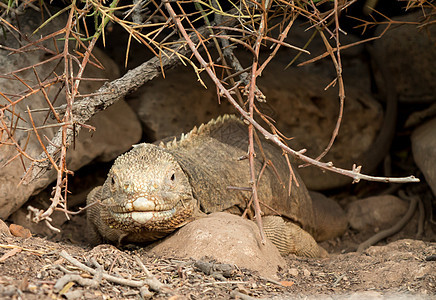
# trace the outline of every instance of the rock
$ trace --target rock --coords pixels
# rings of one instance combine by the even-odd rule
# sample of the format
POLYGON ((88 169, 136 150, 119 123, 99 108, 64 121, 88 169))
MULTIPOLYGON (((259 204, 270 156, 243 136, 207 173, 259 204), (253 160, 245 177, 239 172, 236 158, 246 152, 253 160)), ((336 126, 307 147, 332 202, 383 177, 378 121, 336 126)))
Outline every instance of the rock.
MULTIPOLYGON (((316 35, 305 49, 309 51, 311 55, 303 54, 297 58, 298 51, 288 47, 281 47, 278 53, 273 60, 279 60, 284 66, 288 65, 295 57, 296 61, 293 64, 294 67, 298 66, 298 69, 307 72, 319 74, 328 78, 335 78, 337 75, 336 71, 332 64, 330 57, 318 60, 312 63, 299 66, 298 65, 308 60, 323 54, 327 51, 323 40, 320 35, 316 35)), ((345 81, 346 87, 351 84, 353 86, 358 87, 366 93, 371 93, 371 86, 370 65, 367 61, 364 44, 361 44, 341 50, 342 70, 342 74, 345 81)), ((290 44, 303 48, 311 38, 316 29, 315 27, 307 30, 312 24, 296 19, 292 27, 284 41, 290 44)), ((349 32, 345 35, 341 35, 340 40, 341 46, 343 46, 359 42, 362 38, 354 35, 349 32)), ((269 50, 265 51, 269 54, 269 50)))
POLYGON ((382 230, 390 227, 396 223, 405 214, 408 209, 408 204, 399 198, 391 195, 385 195, 381 196, 376 196, 362 199, 350 203, 347 208, 347 216, 350 226, 354 229, 359 231, 372 230, 382 230))
POLYGON ((138 142, 141 138, 142 133, 141 126, 134 112, 124 100, 120 100, 104 111, 97 114, 91 118, 89 125, 96 127, 95 132, 91 132, 86 129, 82 129, 77 140, 75 147, 71 147, 68 151, 68 158, 69 166, 72 170, 76 170, 96 159, 99 161, 107 162, 113 160, 121 154, 131 149, 132 145, 138 142))
POLYGON ((207 275, 216 275, 222 277, 221 279, 229 278, 233 276, 236 271, 236 269, 233 264, 232 266, 231 264, 211 263, 206 261, 200 260, 199 260, 194 263, 194 267, 198 270, 201 271, 207 275))
POLYGON ((29 229, 26 228, 20 225, 15 224, 11 224, 9 227, 10 232, 13 236, 17 237, 26 238, 30 238, 32 235, 29 229))
POLYGON ((4 221, 0 219, 0 234, 6 235, 7 236, 11 236, 11 234, 7 225, 4 221))
MULTIPOLYGON (((95 159, 110 160, 129 149, 133 143, 137 142, 141 136, 141 130, 139 122, 130 107, 123 102, 119 102, 104 112, 97 115, 91 120, 90 124, 96 127, 96 132, 90 133, 84 128, 75 141, 75 145, 69 148, 67 154, 67 168, 74 171, 95 159)), ((53 170, 29 184, 19 184, 26 168, 30 166, 30 161, 26 158, 9 161, 18 153, 7 135, 3 133, 0 142, 9 144, 3 144, 0 154, 0 166, 4 166, 0 171, 0 217, 5 218, 18 209, 31 195, 35 194, 45 187, 56 178, 53 170)), ((1 121, 8 126, 13 123, 18 129, 14 131, 13 138, 24 149, 29 157, 36 158, 43 151, 33 131, 22 130, 19 128, 29 128, 31 123, 26 108, 34 109, 47 108, 48 106, 43 94, 38 92, 20 101, 5 111, 1 121)), ((51 54, 41 51, 32 51, 11 55, 5 49, 0 49, 0 74, 5 74, 24 67, 32 66, 50 58, 51 54)), ((89 64, 86 68, 83 78, 99 78, 114 79, 119 76, 118 67, 98 49, 94 49, 93 53, 106 69, 104 71, 89 64)), ((41 24, 41 14, 30 9, 19 17, 22 31, 29 34, 41 24)), ((4 94, 9 96, 11 101, 15 101, 19 98, 11 95, 24 93, 28 88, 16 80, 11 80, 3 76, 0 80, 0 85, 4 94)), ((37 35, 29 39, 34 40, 40 36, 44 36, 65 26, 67 15, 61 15, 39 31, 37 35)), ((102 81, 82 81, 79 90, 82 95, 93 93, 102 85, 102 81)), ((58 61, 53 61, 34 68, 42 80, 48 77, 51 71, 55 68, 58 61)), ((36 126, 55 124, 57 122, 48 118, 45 123, 47 112, 32 112, 36 126)), ((48 143, 44 137, 52 138, 57 131, 59 127, 50 127, 37 130, 46 146, 48 143)), ((16 74, 31 86, 35 86, 36 80, 32 69, 16 74)), ((19 47, 18 42, 9 35, 7 39, 0 35, 0 42, 8 47, 15 48, 19 47)), ((52 102, 62 84, 58 83, 45 89, 49 98, 52 102)), ((57 97, 54 107, 65 103, 65 93, 61 92, 57 97)), ((43 43, 44 47, 55 51, 52 40, 43 43)), ((0 97, 0 106, 10 104, 4 97, 0 97)), ((62 74, 62 62, 56 69, 56 74, 62 74)), ((57 42, 57 48, 62 52, 62 42, 57 42)))
MULTIPOLYGON (((339 108, 338 92, 336 88, 331 88, 326 91, 324 89, 330 79, 296 69, 282 70, 280 66, 271 63, 271 68, 266 70, 259 82, 262 90, 267 96, 268 106, 275 109, 268 114, 276 121, 278 129, 289 137, 294 137, 287 143, 295 150, 307 149, 306 155, 310 157, 316 157, 324 151, 330 139, 335 126, 339 108)), ((332 161, 335 166, 350 169, 371 147, 381 126, 383 114, 380 104, 369 94, 362 91, 359 87, 348 84, 346 90, 346 97, 343 118, 338 136, 332 148, 322 160, 326 162, 332 161)), ((313 166, 297 169, 309 190, 322 190, 334 188, 351 183, 351 179, 334 173, 324 172, 313 166)))
POLYGON ((229 213, 220 212, 211 214, 204 218, 196 220, 188 224, 181 228, 174 234, 159 243, 150 250, 150 253, 160 256, 168 256, 188 258, 192 258, 198 260, 206 257, 227 264, 234 264, 239 267, 246 268, 257 271, 263 276, 277 278, 277 269, 285 266, 284 260, 280 255, 276 247, 268 240, 265 245, 262 245, 258 229, 254 222, 250 221, 229 213))
POLYGON ((411 137, 412 149, 414 159, 416 163, 424 175, 425 178, 432 190, 434 195, 436 195, 436 119, 433 119, 416 129, 413 133, 411 137))
MULTIPOLYGON (((9 216, 8 220, 23 227, 28 228, 32 233, 37 235, 46 237, 53 240, 53 239, 58 233, 50 228, 43 222, 36 223, 32 221, 29 217, 29 212, 27 209, 28 205, 41 209, 48 206, 50 195, 44 191, 29 199, 23 207, 21 207, 9 216)), ((64 212, 58 211, 54 211, 52 215, 50 216, 51 218, 50 224, 54 227, 60 229, 63 224, 68 221, 68 220, 64 212)))
MULTIPOLYGON (((380 63, 384 64, 394 83, 398 97, 400 102, 429 103, 436 101, 436 62, 435 40, 436 36, 436 26, 432 25, 422 27, 417 24, 406 25, 394 26, 386 32, 384 36, 374 42, 374 50, 372 54, 378 56, 380 63)), ((423 11, 420 10, 415 13, 393 18, 393 22, 416 22, 423 18, 423 11)), ((387 25, 380 25, 377 29, 375 34, 380 35, 387 25)), ((375 80, 383 82, 381 77, 375 80)))
POLYGON ((316 223, 315 228, 317 228, 315 237, 316 241, 320 242, 332 239, 336 237, 342 236, 348 228, 348 224, 346 214, 342 208, 336 201, 327 198, 327 197, 320 193, 312 191, 309 191, 309 194, 312 199, 313 206, 319 207, 314 212, 314 219, 316 223), (328 218, 326 218, 328 214, 318 214, 322 211, 329 211, 328 218))
POLYGON ((425 122, 430 120, 435 117, 436 117, 436 102, 422 110, 416 111, 410 114, 406 121, 404 125, 404 128, 411 128, 416 127, 423 124, 425 122))
POLYGON ((300 274, 299 273, 298 269, 294 268, 290 268, 289 270, 288 268, 288 274, 291 276, 296 277, 300 274))
POLYGON ((143 125, 143 131, 151 141, 158 140, 173 136, 178 136, 182 133, 188 132, 196 125, 207 123, 210 119, 215 118, 222 114, 235 112, 227 100, 223 99, 221 104, 218 103, 216 93, 212 83, 208 78, 203 78, 210 89, 205 89, 199 82, 193 70, 188 67, 180 67, 166 72, 165 78, 157 78, 143 86, 134 93, 126 98, 126 99, 136 112, 143 125))

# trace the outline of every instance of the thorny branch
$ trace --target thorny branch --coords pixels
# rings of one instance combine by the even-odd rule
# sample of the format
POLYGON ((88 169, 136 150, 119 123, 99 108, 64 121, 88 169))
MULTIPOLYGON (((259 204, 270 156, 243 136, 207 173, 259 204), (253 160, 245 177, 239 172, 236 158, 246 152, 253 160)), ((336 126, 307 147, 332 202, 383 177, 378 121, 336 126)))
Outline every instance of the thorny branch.
MULTIPOLYGON (((253 124, 248 124, 248 141, 249 139, 248 155, 252 188, 252 195, 255 214, 255 218, 258 226, 260 230, 260 235, 263 243, 265 243, 265 235, 262 224, 261 215, 261 210, 258 197, 257 190, 257 182, 255 166, 254 133, 253 124)), ((269 1, 266 0, 264 9, 265 11, 262 15, 260 23, 257 34, 257 39, 254 46, 255 55, 253 56, 253 60, 251 73, 251 77, 248 94, 249 108, 249 115, 254 118, 254 102, 256 86, 256 76, 259 58, 261 43, 263 39, 267 24, 266 11, 267 10, 269 1)))
MULTIPOLYGON (((257 64, 259 60, 259 54, 260 44, 263 38, 263 34, 265 23, 263 16, 258 30, 257 39, 253 51, 254 53, 249 91, 249 112, 245 111, 237 102, 217 77, 214 71, 197 50, 197 46, 190 39, 181 21, 181 19, 175 12, 169 2, 165 2, 165 6, 176 25, 188 44, 197 59, 219 89, 221 95, 225 95, 231 103, 248 122, 249 136, 249 146, 248 153, 250 168, 253 201, 256 219, 261 233, 262 241, 264 241, 264 236, 261 219, 261 212, 259 202, 257 195, 256 180, 254 166, 254 152, 253 127, 260 131, 268 141, 269 139, 288 153, 301 160, 319 167, 322 169, 328 170, 352 177, 354 182, 358 182, 362 179, 387 182, 405 182, 403 181, 415 182, 419 180, 413 176, 405 178, 381 178, 365 175, 360 173, 360 167, 353 166, 353 170, 349 171, 334 167, 332 163, 323 163, 318 161, 318 159, 312 159, 302 154, 302 151, 296 151, 285 145, 279 137, 270 133, 266 130, 258 123, 254 120, 254 94, 256 78, 257 64)), ((338 74, 338 78, 340 85, 341 113, 345 96, 342 82, 341 67, 337 62, 330 47, 329 51, 335 64, 338 74)), ((333 135, 337 135, 338 124, 333 135)), ((336 26, 337 32, 339 32, 339 25, 336 26)), ((337 8, 337 1, 335 1, 335 8, 337 8)), ((339 49, 339 41, 336 48, 339 49)), ((338 50, 338 60, 340 58, 338 50)), ((341 119, 342 113, 339 114, 341 119)), ((327 42, 324 36, 324 41, 327 42)))
MULTIPOLYGON (((44 152, 37 158, 29 157, 13 137, 13 133, 8 130, 8 126, 2 119, 4 130, 8 133, 8 137, 13 143, 19 153, 14 159, 23 155, 31 161, 31 165, 27 170, 23 181, 27 183, 44 175, 53 166, 57 173, 57 182, 50 207, 45 211, 34 209, 34 221, 38 222, 44 220, 49 223, 49 217, 56 208, 60 206, 65 212, 66 204, 67 182, 67 174, 71 174, 66 165, 66 150, 85 123, 97 112, 103 110, 130 92, 135 90, 146 82, 160 75, 162 70, 180 63, 190 62, 186 56, 189 51, 183 45, 182 41, 163 48, 160 56, 152 59, 118 79, 105 85, 94 94, 79 101, 74 101, 78 93, 78 89, 85 67, 89 60, 93 48, 97 40, 98 34, 95 34, 86 48, 77 74, 72 77, 72 68, 70 67, 72 59, 69 53, 68 43, 65 42, 63 53, 55 56, 58 58, 63 58, 66 78, 64 81, 67 103, 56 110, 47 98, 54 119, 58 121, 59 130, 46 147, 38 133, 38 128, 33 121, 31 110, 27 109, 33 130, 44 152), (59 114, 63 114, 63 118, 59 118, 59 114)), ((10 104, 1 108, 0 113, 7 111, 17 103, 40 90, 44 91, 48 84, 40 82, 38 90, 29 86, 30 92, 13 102, 2 94, 10 104)), ((64 33, 68 42, 69 30, 72 26, 75 9, 71 8, 66 29, 55 33, 64 33)), ((207 29, 203 27, 198 29, 200 36, 207 36, 207 29)), ((58 75, 54 83, 60 80, 58 75)), ((193 33, 194 41, 197 36, 193 33)), ((23 51, 25 47, 16 51, 23 51)), ((234 22, 230 21, 230 25, 234 22)))
MULTIPOLYGON (((52 167, 57 171, 57 181, 50 207, 44 212, 39 210, 35 219, 49 221, 50 214, 56 209, 66 211, 66 201, 69 170, 66 164, 66 150, 85 123, 94 115, 178 63, 189 64, 197 74, 205 71, 216 85, 219 97, 224 95, 248 124, 249 145, 248 152, 253 203, 257 222, 261 229, 261 213, 256 187, 258 169, 254 170, 254 134, 256 130, 288 154, 308 164, 353 178, 353 182, 364 180, 387 182, 416 182, 420 180, 412 176, 400 178, 376 177, 360 174, 360 166, 353 166, 352 170, 337 168, 330 162, 326 163, 319 161, 331 147, 339 130, 345 98, 340 51, 354 45, 341 45, 340 38, 339 14, 355 1, 333 1, 331 5, 310 1, 267 0, 263 1, 241 1, 229 4, 233 8, 225 10, 218 0, 209 2, 197 1, 136 1, 121 7, 120 1, 114 0, 107 4, 97 0, 75 1, 46 20, 44 26, 63 13, 69 13, 65 27, 32 42, 6 19, 7 13, 0 10, 0 25, 19 41, 22 48, 14 49, 0 45, 0 49, 18 53, 37 50, 48 52, 53 56, 42 62, 6 74, 10 79, 20 81, 27 89, 21 93, 7 93, 0 90, 0 96, 8 103, 0 106, 0 138, 5 133, 6 140, 1 140, 0 145, 15 146, 17 154, 6 163, 19 158, 25 165, 25 160, 30 161, 24 181, 29 182, 44 175, 52 167), (259 110, 254 100, 265 101, 265 96, 257 87, 256 81, 268 64, 276 55, 280 47, 288 47, 304 53, 308 52, 284 41, 298 16, 309 20, 309 26, 323 39, 326 49, 325 53, 304 63, 308 63, 329 56, 336 70, 336 77, 327 88, 338 84, 340 111, 335 130, 325 151, 314 160, 304 155, 305 150, 296 151, 287 146, 285 136, 273 125, 273 121, 259 110), (78 94, 78 86, 83 79, 83 72, 87 64, 100 65, 91 52, 98 39, 106 40, 105 27, 110 22, 117 23, 130 34, 126 52, 126 63, 132 38, 145 46, 156 56, 140 66, 127 72, 124 76, 102 86, 97 92, 87 96, 78 94), (23 128, 16 124, 23 119, 14 106, 39 92, 43 93, 50 111, 57 123, 40 125, 33 122, 32 115, 37 109, 27 109, 31 128, 23 128), (43 151, 37 159, 25 153, 29 137, 24 145, 14 138, 15 131, 25 129, 37 137, 43 151), (39 85, 29 84, 20 74, 29 69, 33 69, 57 61, 56 67, 63 66, 63 73, 59 75, 53 70, 46 78, 40 79, 37 70, 35 76, 39 85), (234 51, 236 45, 244 47, 253 55, 251 66, 242 66, 234 51), (45 141, 37 131, 50 126, 60 126, 58 131, 51 140, 44 136, 45 141), (272 50, 265 60, 261 62, 260 49, 267 44, 272 44, 272 50), (62 84, 55 97, 50 100, 46 91, 57 84, 62 84), (63 88, 66 103, 57 108, 53 106, 63 88), (209 50, 211 39, 220 57, 215 60, 209 50), (85 19, 92 15, 95 23, 94 34, 85 19), (48 48, 42 44, 53 39, 54 50, 48 48), (258 115, 270 128, 266 130, 257 120, 258 115), (59 37, 63 38, 63 49, 58 47, 59 37), (76 41, 76 48, 70 46, 69 39, 76 41), (190 53, 196 58, 199 66, 191 60, 190 53), (188 3, 194 3, 196 9, 189 8, 188 3), (329 38, 334 40, 335 46, 330 45, 329 38), (278 28, 279 33, 275 36, 274 30, 278 28), (28 41, 24 46, 21 40, 28 41)), ((49 11, 44 1, 38 7, 31 1, 11 1, 10 13, 23 14, 25 4, 41 11, 49 11)), ((365 28, 377 23, 365 22, 365 28)), ((386 18, 388 27, 394 22, 386 18)))
MULTIPOLYGON (((139 66, 134 69, 130 70, 123 76, 102 86, 95 94, 75 102, 72 106, 72 112, 74 116, 76 126, 74 130, 70 127, 66 133, 66 143, 70 144, 75 136, 78 134, 83 124, 90 120, 92 116, 108 107, 128 94, 136 90, 147 82, 161 75, 161 68, 165 69, 176 66, 175 65, 183 62, 190 51, 176 43, 175 46, 167 48, 165 53, 159 57, 155 57, 139 66)), ((43 176, 50 166, 46 159, 48 155, 44 152, 32 166, 31 174, 27 181, 30 181, 43 176)), ((59 148, 62 143, 63 133, 59 131, 52 140, 52 144, 47 147, 47 151, 50 156, 55 156, 59 148)), ((201 28, 197 31, 202 35, 207 36, 207 32, 206 28, 201 28)), ((63 105, 57 109, 61 113, 66 111, 67 106, 63 105)), ((196 35, 192 38, 196 40, 196 35)))

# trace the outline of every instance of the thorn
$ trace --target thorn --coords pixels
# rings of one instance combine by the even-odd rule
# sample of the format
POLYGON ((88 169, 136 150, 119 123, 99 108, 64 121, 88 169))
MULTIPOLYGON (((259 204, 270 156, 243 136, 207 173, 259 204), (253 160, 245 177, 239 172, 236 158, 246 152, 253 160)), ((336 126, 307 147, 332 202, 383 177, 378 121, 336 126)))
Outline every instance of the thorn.
POLYGON ((248 154, 246 154, 242 156, 237 159, 239 161, 245 160, 248 159, 248 154))

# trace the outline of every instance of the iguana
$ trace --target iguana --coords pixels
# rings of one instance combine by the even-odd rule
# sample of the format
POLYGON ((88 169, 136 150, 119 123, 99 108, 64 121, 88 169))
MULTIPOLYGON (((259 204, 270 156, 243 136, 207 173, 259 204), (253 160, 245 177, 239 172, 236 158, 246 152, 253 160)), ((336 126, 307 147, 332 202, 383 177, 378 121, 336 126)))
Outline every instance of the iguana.
MULTIPOLYGON (((241 215, 247 207, 251 193, 243 189, 228 188, 229 186, 244 187, 249 185, 250 179, 247 161, 240 159, 246 156, 248 147, 247 130, 243 122, 234 116, 224 115, 184 134, 178 139, 158 145, 144 143, 134 146, 132 150, 118 157, 115 161, 104 184, 92 190, 88 196, 87 204, 96 203, 88 209, 87 216, 93 242, 109 241, 115 243, 139 243, 153 241, 163 237, 189 222, 213 212, 226 211, 241 215)), ((283 255, 291 253, 308 257, 322 257, 328 254, 315 240, 325 237, 330 237, 344 233, 347 226, 345 215, 334 201, 320 205, 313 201, 295 169, 293 169, 294 179, 289 190, 290 169, 280 150, 261 138, 262 151, 257 147, 256 170, 261 170, 263 163, 261 152, 273 165, 267 165, 258 182, 258 193, 264 215, 262 219, 266 236, 272 241, 283 255)))

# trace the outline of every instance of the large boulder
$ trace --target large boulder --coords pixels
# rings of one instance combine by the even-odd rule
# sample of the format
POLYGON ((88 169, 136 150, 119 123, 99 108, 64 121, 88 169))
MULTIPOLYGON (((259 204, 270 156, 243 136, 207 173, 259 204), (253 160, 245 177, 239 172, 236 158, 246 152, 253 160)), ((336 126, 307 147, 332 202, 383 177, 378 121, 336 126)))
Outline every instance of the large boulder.
MULTIPOLYGON (((141 121, 143 126, 143 130, 149 140, 160 140, 172 136, 178 136, 182 133, 188 132, 196 125, 207 123, 210 119, 215 118, 222 114, 236 112, 224 98, 219 105, 217 100, 216 89, 212 88, 206 89, 199 82, 193 70, 188 67, 180 67, 166 72, 165 78, 157 78, 140 88, 132 94, 126 97, 127 102, 131 105, 141 121)), ((214 86, 208 78, 202 78, 210 88, 214 86)))
MULTIPOLYGON (((321 36, 317 34, 313 38, 313 34, 318 30, 309 23, 297 19, 294 23, 284 41, 289 44, 302 48, 305 46, 311 55, 303 54, 296 50, 289 47, 281 47, 277 55, 275 56, 273 61, 278 61, 286 67, 291 61, 295 60, 292 65, 309 73, 315 73, 323 77, 332 79, 337 76, 336 70, 330 57, 328 56, 307 64, 299 65, 313 58, 317 57, 326 53, 326 46, 321 36), (310 40, 309 44, 306 43, 310 40)), ((340 42, 341 46, 355 44, 354 46, 341 50, 342 74, 347 89, 349 85, 356 87, 368 94, 373 90, 372 83, 370 66, 365 49, 365 44, 358 44, 363 37, 354 35, 349 32, 345 35, 340 35, 340 42)))
MULTIPOLYGON (((9 128, 13 134, 11 138, 3 129, 1 137, 0 168, 0 218, 5 218, 20 207, 29 197, 44 188, 57 177, 53 170, 40 178, 28 184, 19 184, 25 171, 30 166, 30 161, 26 156, 17 157, 18 151, 14 145, 14 141, 23 149, 28 157, 35 158, 43 151, 38 140, 32 130, 28 109, 33 110, 32 115, 34 122, 43 143, 47 146, 48 142, 46 138, 51 139, 59 128, 48 115, 48 110, 41 112, 34 111, 49 106, 43 93, 39 91, 4 109, 0 118, 2 129, 9 128)), ((67 156, 68 162, 67 167, 74 171, 97 158, 107 161, 114 158, 131 147, 132 143, 136 143, 141 138, 141 127, 132 109, 123 102, 119 102, 108 110, 95 116, 89 124, 95 126, 97 131, 91 133, 84 129, 75 141, 75 145, 68 149, 67 156)), ((51 57, 57 50, 62 51, 63 42, 57 41, 56 47, 51 39, 40 44, 53 52, 44 51, 41 47, 32 50, 11 55, 4 48, 0 48, 0 74, 7 74, 22 68, 33 66, 41 81, 46 82, 51 79, 53 69, 59 76, 62 72, 63 63, 58 64, 58 59, 44 64, 39 64, 51 57)), ((45 36, 65 26, 66 20, 64 16, 59 16, 33 36, 29 35, 42 23, 40 14, 29 9, 25 14, 18 17, 21 31, 28 35, 22 40, 32 42, 41 36, 45 36)), ((1 92, 0 107, 4 108, 14 101, 18 100, 20 96, 28 93, 28 87, 11 75, 0 77, 1 92)), ((119 75, 118 67, 101 51, 96 50, 92 52, 104 66, 104 70, 88 64, 83 77, 88 78, 116 79, 119 75)), ((54 106, 59 106, 65 103, 65 93, 60 82, 43 89, 54 106)), ((39 86, 34 70, 30 69, 15 73, 19 78, 35 89, 39 86)), ((101 86, 103 81, 82 81, 79 91, 82 95, 93 93, 101 86)), ((19 48, 20 44, 12 35, 0 36, 2 45, 12 48, 19 48)), ((72 42, 71 49, 75 48, 72 42)))
MULTIPOLYGON (((307 73, 298 69, 283 70, 278 66, 272 64, 271 69, 265 71, 260 83, 262 90, 267 96, 268 104, 274 110, 269 114, 276 122, 277 128, 289 137, 294 137, 287 143, 295 150, 307 149, 306 155, 310 157, 317 157, 326 148, 334 130, 339 110, 339 101, 337 88, 323 89, 329 84, 329 78, 322 77, 314 73, 307 73)), ((375 151, 379 149, 371 149, 381 127, 383 116, 383 112, 381 106, 371 95, 364 92, 359 87, 349 83, 346 87, 346 97, 342 122, 338 135, 332 148, 322 160, 326 162, 332 161, 335 166, 350 169, 354 163, 359 163, 368 151, 375 151)), ((313 166, 300 168, 299 172, 309 190, 324 190, 338 187, 352 182, 350 178, 330 172, 324 172, 313 166)), ((296 160, 297 165, 302 163, 296 160)), ((365 165, 362 169, 365 173, 365 165)))
POLYGON ((379 196, 375 196, 357 200, 349 204, 347 208, 347 216, 350 226, 357 231, 377 231, 386 229, 392 226, 401 219, 408 209, 408 203, 395 196, 389 195, 383 195, 379 196))
MULTIPOLYGON (((400 26, 394 26, 385 33, 383 37, 375 41, 372 55, 378 56, 379 63, 383 64, 389 74, 397 93, 400 102, 425 103, 431 103, 436 101, 436 50, 435 52, 436 27, 434 24, 426 26, 420 26, 415 23, 423 18, 423 11, 419 10, 417 12, 403 16, 393 18, 393 22, 407 22, 411 23, 400 26)), ((379 25, 376 31, 376 35, 381 34, 387 25, 379 25)), ((382 78, 376 77, 377 81, 384 83, 382 78)))
POLYGON ((417 128, 413 133, 411 137, 412 147, 413 156, 416 163, 424 175, 425 178, 432 190, 434 195, 436 196, 436 119, 434 119, 417 128))
POLYGON ((280 255, 277 248, 267 239, 266 244, 262 245, 258 228, 254 222, 244 219, 239 216, 223 212, 209 214, 207 217, 196 220, 179 229, 176 233, 167 238, 152 248, 150 253, 160 256, 167 256, 200 259, 206 257, 217 261, 221 263, 232 264, 242 268, 246 268, 257 271, 263 276, 276 278, 278 269, 285 266, 284 260, 280 255))

